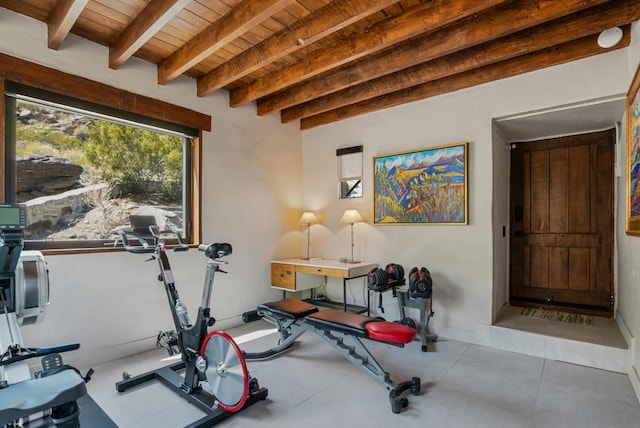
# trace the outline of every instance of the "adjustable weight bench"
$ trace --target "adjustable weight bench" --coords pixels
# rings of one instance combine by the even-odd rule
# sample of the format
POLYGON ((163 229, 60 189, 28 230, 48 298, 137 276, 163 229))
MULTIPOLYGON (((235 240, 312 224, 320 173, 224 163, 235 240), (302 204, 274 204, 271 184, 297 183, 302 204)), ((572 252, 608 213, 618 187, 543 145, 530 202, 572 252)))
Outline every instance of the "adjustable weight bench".
POLYGON ((272 358, 290 349, 296 339, 306 331, 313 331, 335 348, 346 358, 386 388, 389 392, 389 399, 393 413, 399 413, 402 408, 408 406, 408 400, 400 395, 409 389, 412 395, 418 395, 420 391, 420 377, 414 377, 409 381, 396 384, 368 350, 360 339, 367 339, 400 347, 410 342, 416 337, 416 330, 407 326, 357 314, 330 309, 319 311, 317 307, 297 299, 287 298, 282 300, 259 305, 257 310, 244 314, 243 319, 249 321, 262 318, 277 326, 280 337, 276 346, 266 351, 257 353, 244 353, 245 360, 258 360, 272 358))

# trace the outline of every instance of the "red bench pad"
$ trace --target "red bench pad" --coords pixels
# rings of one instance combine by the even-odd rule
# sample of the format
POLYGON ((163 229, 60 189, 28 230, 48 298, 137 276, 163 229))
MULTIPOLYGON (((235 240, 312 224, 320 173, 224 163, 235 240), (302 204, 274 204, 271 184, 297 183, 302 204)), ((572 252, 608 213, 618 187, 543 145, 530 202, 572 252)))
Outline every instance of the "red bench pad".
POLYGON ((367 338, 378 341, 396 344, 405 344, 410 342, 416 337, 416 330, 408 326, 397 323, 382 321, 378 319, 352 313, 329 309, 310 315, 304 318, 304 322, 314 325, 321 328, 328 328, 332 330, 341 332, 359 337, 367 338))
POLYGON ((403 344, 410 343, 416 336, 416 331, 415 329, 405 325, 391 322, 377 321, 373 321, 366 324, 365 327, 369 334, 369 339, 392 343, 403 344))

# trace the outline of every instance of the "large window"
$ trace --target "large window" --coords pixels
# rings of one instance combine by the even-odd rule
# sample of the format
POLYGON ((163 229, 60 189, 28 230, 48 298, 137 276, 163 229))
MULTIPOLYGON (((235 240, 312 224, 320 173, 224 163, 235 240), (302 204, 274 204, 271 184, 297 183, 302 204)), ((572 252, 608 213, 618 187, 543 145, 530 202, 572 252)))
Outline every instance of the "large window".
POLYGON ((194 225, 197 192, 193 189, 194 173, 194 142, 198 141, 198 130, 40 90, 6 82, 4 101, 4 201, 26 204, 28 227, 25 233, 25 249, 92 249, 113 247, 117 240, 117 229, 128 226, 130 214, 154 215, 160 227, 178 229, 187 242, 197 243, 198 238, 194 225))

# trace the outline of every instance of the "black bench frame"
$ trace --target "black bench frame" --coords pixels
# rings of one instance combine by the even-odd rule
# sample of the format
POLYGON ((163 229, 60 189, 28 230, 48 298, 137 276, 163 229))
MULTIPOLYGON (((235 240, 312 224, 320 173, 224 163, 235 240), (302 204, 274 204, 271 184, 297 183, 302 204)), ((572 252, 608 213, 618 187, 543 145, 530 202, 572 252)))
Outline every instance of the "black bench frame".
MULTIPOLYGON (((419 395, 421 387, 419 377, 414 377, 410 380, 397 383, 392 380, 389 372, 385 371, 364 344, 362 338, 377 341, 368 337, 367 331, 359 331, 352 327, 329 322, 325 319, 320 319, 309 316, 319 311, 317 307, 309 304, 305 310, 304 303, 295 299, 283 299, 285 300, 260 305, 257 310, 250 313, 246 313, 243 318, 249 320, 259 317, 275 325, 279 334, 278 342, 276 346, 266 351, 255 353, 242 352, 246 360, 263 360, 276 357, 291 349, 297 338, 307 331, 311 331, 315 333, 332 346, 353 364, 379 383, 388 391, 392 412, 399 413, 402 408, 408 406, 408 400, 401 395, 408 390, 414 395, 419 395), (282 302, 298 303, 299 311, 289 312, 283 308, 282 302)), ((379 341, 379 342, 401 347, 405 345, 393 342, 379 341)), ((369 318, 373 322, 379 322, 379 319, 369 318)), ((328 309, 323 312, 331 311, 340 312, 332 309, 328 309)))

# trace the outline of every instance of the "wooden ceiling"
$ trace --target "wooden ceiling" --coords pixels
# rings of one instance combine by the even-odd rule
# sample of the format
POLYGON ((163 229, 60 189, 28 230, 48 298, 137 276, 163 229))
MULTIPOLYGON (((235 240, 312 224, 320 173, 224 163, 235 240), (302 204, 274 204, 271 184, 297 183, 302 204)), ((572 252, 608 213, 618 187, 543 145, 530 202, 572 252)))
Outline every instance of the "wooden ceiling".
POLYGON ((168 85, 182 73, 197 79, 197 95, 203 97, 220 90, 228 91, 231 108, 255 101, 258 116, 279 112, 283 123, 299 120, 303 130, 409 102, 625 47, 630 43, 630 22, 640 19, 640 1, 636 0, 379 0, 0 0, 0 6, 47 23, 49 49, 64 49, 65 38, 72 33, 108 47, 110 68, 123 68, 132 56, 157 64, 157 81, 168 85), (622 41, 607 50, 596 43, 600 31, 617 26, 625 30, 622 41))

